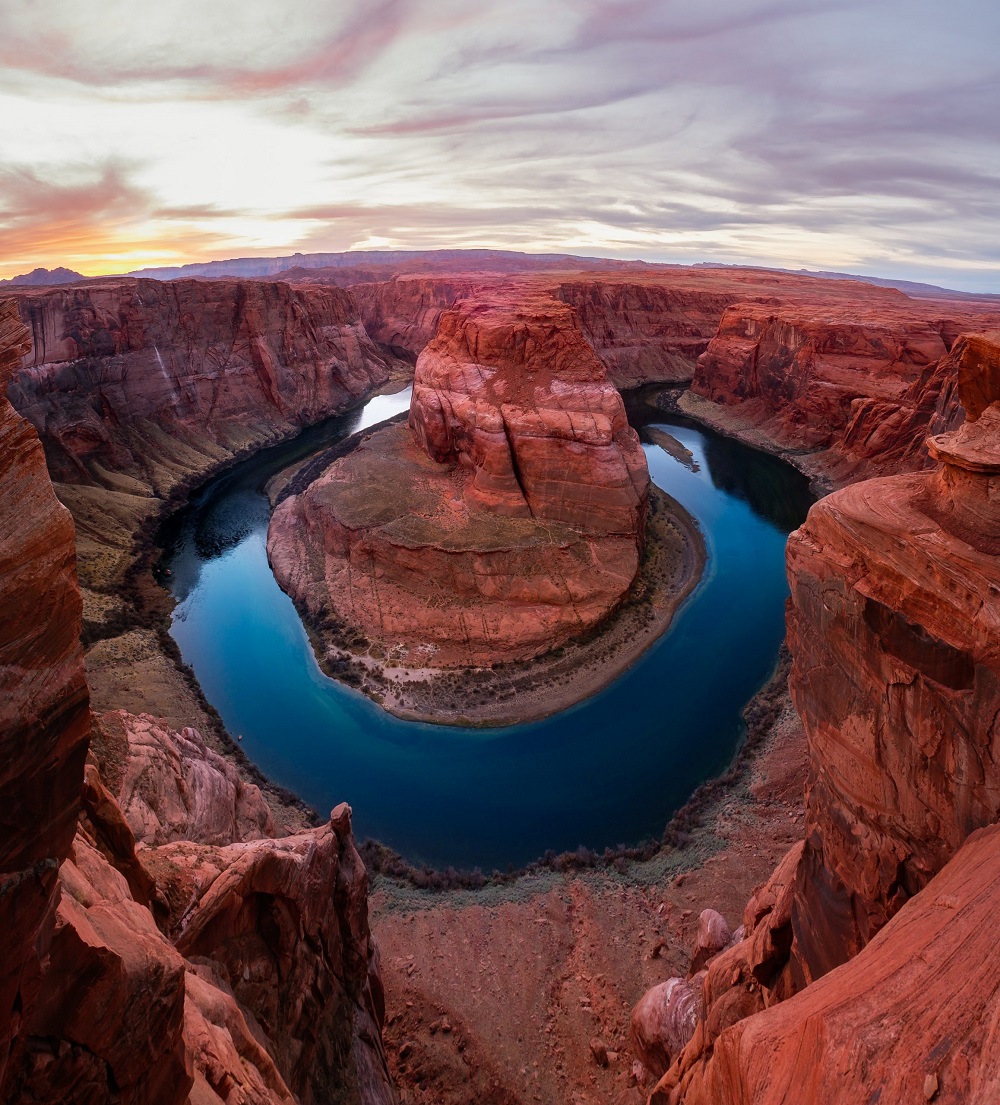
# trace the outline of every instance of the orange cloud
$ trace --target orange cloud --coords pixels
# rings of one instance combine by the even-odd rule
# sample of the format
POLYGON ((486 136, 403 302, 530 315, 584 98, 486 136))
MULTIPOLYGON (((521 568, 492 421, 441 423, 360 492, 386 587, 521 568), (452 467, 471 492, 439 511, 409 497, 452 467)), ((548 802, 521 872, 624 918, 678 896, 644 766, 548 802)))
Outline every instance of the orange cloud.
MULTIPOLYGON (((208 209, 170 210, 157 207, 154 195, 130 180, 129 166, 110 160, 98 166, 66 166, 57 171, 62 180, 55 181, 28 167, 7 167, 0 170, 0 277, 11 277, 39 265, 50 267, 64 265, 90 275, 124 270, 146 262, 167 263, 212 257, 235 242, 231 236, 196 225, 210 213, 208 209)), ((215 217, 233 213, 214 210, 215 217)))

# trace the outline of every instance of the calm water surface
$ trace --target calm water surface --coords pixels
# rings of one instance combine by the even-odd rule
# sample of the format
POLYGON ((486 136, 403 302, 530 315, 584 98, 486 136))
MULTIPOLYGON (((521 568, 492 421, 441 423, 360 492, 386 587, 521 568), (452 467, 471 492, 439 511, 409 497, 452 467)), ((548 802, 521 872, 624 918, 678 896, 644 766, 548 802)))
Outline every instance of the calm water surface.
POLYGON ((270 508, 261 487, 274 471, 408 407, 409 392, 373 398, 363 409, 313 428, 292 443, 265 451, 205 486, 164 528, 162 539, 177 600, 171 633, 231 732, 243 736, 242 747, 265 773, 325 812, 344 799, 353 805, 356 834, 381 839, 414 862, 492 869, 531 861, 546 851, 634 843, 661 834, 671 815, 703 780, 725 769, 744 733, 739 712, 771 672, 784 629, 783 606, 787 593, 783 557, 786 534, 801 522, 811 500, 803 476, 771 457, 647 408, 632 415, 634 426, 655 425, 673 435, 694 454, 695 472, 652 443, 645 446, 652 479, 696 516, 710 554, 704 579, 664 636, 606 691, 548 720, 504 729, 462 729, 396 720, 356 692, 322 675, 293 604, 278 587, 267 563, 265 541, 270 508))

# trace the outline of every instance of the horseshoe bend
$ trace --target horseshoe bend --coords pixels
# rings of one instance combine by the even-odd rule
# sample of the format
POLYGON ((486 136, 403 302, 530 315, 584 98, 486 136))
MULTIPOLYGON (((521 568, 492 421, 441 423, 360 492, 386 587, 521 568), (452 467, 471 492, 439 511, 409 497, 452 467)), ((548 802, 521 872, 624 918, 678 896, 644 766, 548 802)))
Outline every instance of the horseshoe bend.
POLYGON ((696 583, 705 556, 696 524, 681 506, 651 487, 645 456, 618 392, 581 330, 574 310, 543 291, 517 284, 458 302, 440 317, 435 336, 418 355, 408 422, 375 430, 276 507, 268 532, 268 553, 277 578, 317 629, 333 671, 353 662, 375 686, 379 701, 397 713, 437 720, 523 721, 571 704, 615 676, 668 624, 675 608, 696 583), (467 696, 455 706, 454 684, 434 683, 440 669, 478 670, 478 703, 467 696), (504 676, 505 694, 490 691, 486 669, 534 660, 522 673, 504 676), (641 592, 641 609, 614 616, 624 600, 641 592))
POLYGON ((181 280, 105 279, 10 289, 0 302, 0 1088, 5 1102, 793 1104, 997 1100, 997 970, 990 921, 999 905, 1000 309, 994 299, 923 297, 875 286, 759 270, 645 268, 518 259, 491 273, 461 271, 454 258, 181 280), (700 749, 684 746, 665 770, 657 755, 696 685, 669 684, 661 669, 641 667, 665 641, 705 666, 707 712, 750 659, 760 670, 739 700, 745 723, 711 764, 681 782, 651 839, 568 849, 517 871, 440 870, 374 841, 356 841, 368 804, 396 805, 414 834, 439 813, 420 789, 419 760, 438 738, 436 804, 451 786, 472 810, 444 835, 473 825, 508 841, 533 814, 524 796, 595 824, 618 788, 656 774, 644 800, 655 804, 700 749), (312 644, 332 680, 308 672, 278 704, 269 747, 294 744, 301 697, 342 693, 347 704, 301 764, 302 789, 333 747, 337 800, 322 817, 250 761, 270 753, 208 691, 221 682, 251 700, 250 725, 277 687, 239 649, 268 603, 287 606, 268 565, 313 631, 312 644), (221 582, 210 619, 241 615, 190 664, 177 642, 208 577, 221 582), (611 714, 561 709, 607 685, 660 671, 611 714), (375 749, 359 800, 347 780, 352 749, 336 744, 351 721, 375 749), (777 627, 767 650, 758 625, 740 626, 740 594, 780 583, 764 596, 777 627), (607 754, 585 799, 572 787, 592 751, 580 731, 599 716, 607 754), (408 410, 358 430, 358 408, 412 383, 408 410), (556 732, 546 761, 516 760, 488 806, 496 755, 531 755, 556 732), (830 491, 809 509, 791 501, 807 474, 830 491), (559 712, 552 729, 481 727, 559 712), (698 651, 695 618, 684 620, 703 595, 710 624, 698 651), (651 702, 654 722, 638 746, 626 743, 651 702), (545 762, 544 778, 526 778, 525 762, 545 762))

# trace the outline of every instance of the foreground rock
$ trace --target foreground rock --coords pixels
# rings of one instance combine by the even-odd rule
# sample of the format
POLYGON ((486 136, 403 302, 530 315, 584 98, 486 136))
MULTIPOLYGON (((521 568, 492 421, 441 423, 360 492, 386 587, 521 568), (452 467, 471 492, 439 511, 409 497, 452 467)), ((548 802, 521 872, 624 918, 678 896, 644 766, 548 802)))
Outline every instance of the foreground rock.
POLYGON ((968 419, 958 430, 936 436, 928 444, 939 471, 858 483, 816 504, 804 526, 789 538, 791 692, 808 735, 810 762, 806 834, 748 905, 743 918, 748 937, 711 960, 704 985, 705 1016, 654 1096, 656 1101, 792 1101, 805 1084, 816 1101, 866 1100, 876 1086, 896 1087, 899 1101, 922 1087, 925 1076, 939 1078, 940 1101, 992 1100, 999 1088, 988 1064, 968 1063, 967 1040, 993 1039, 997 979, 981 970, 986 951, 940 972, 934 963, 967 940, 971 951, 994 892, 981 878, 995 863, 998 843, 992 831, 961 849, 970 832, 1000 817, 1000 778, 993 750, 1000 704, 1000 516, 992 490, 1000 471, 1000 343, 986 335, 958 341, 957 390, 968 419), (765 1084, 767 1055, 781 1053, 781 1077, 765 1084), (892 1048, 874 1043, 875 1023, 892 1048), (864 1054, 853 1041, 871 1039, 864 1054))
POLYGON ((58 894, 57 868, 69 851, 75 831, 89 724, 88 696, 79 637, 81 605, 75 575, 72 520, 53 494, 38 436, 3 397, 9 377, 28 348, 28 335, 11 300, 0 302, 0 592, 3 612, 0 618, 0 928, 3 949, 0 958, 0 1098, 6 1099, 8 1064, 17 1065, 25 1037, 25 1021, 39 999, 40 955, 51 937, 58 894))
POLYGON ((217 987, 232 995, 257 1029, 257 1035, 294 1096, 301 1102, 393 1102, 380 1038, 384 1009, 376 952, 367 923, 367 877, 351 835, 350 810, 346 805, 335 809, 327 826, 282 839, 253 841, 215 848, 188 842, 170 844, 142 854, 168 904, 166 928, 178 950, 192 962, 208 966, 217 987))
POLYGON ((258 787, 245 781, 232 762, 208 748, 199 731, 189 726, 177 733, 148 715, 135 716, 121 710, 101 715, 94 743, 103 778, 116 798, 138 841, 152 845, 187 839, 209 845, 274 836, 273 816, 258 787))
POLYGON ((418 360, 408 431, 396 426, 376 434, 275 510, 268 536, 268 552, 278 580, 315 622, 359 628, 403 667, 479 666, 533 657, 598 623, 616 606, 636 575, 644 536, 648 475, 642 449, 626 418, 622 401, 579 331, 571 310, 545 296, 531 301, 501 296, 458 307, 442 315, 437 334, 418 360))
POLYGON ((740 1021, 714 1041, 713 1059, 703 1072, 685 1082, 681 1094, 666 1080, 649 1099, 653 1105, 684 1101, 684 1105, 838 1105, 855 1101, 933 1102, 945 1105, 989 1105, 999 1099, 1000 964, 993 950, 992 925, 1000 904, 1000 830, 996 826, 976 831, 941 872, 893 918, 853 961, 820 979, 792 999, 740 1021))
MULTIPOLYGON (((349 808, 339 807, 328 825, 284 839, 235 844, 242 835, 261 837, 273 828, 261 796, 207 748, 193 729, 176 735, 151 719, 118 714, 108 722, 102 752, 140 832, 150 841, 198 833, 218 843, 185 844, 192 852, 160 858, 158 847, 136 847, 132 828, 94 762, 85 763, 91 725, 80 638, 81 604, 75 573, 72 521, 54 496, 35 431, 4 402, 0 411, 0 579, 5 610, 0 642, 0 787, 4 808, 0 828, 0 1098, 14 1105, 57 1101, 146 1105, 344 1102, 389 1105, 394 1101, 381 1042, 381 992, 376 953, 367 928, 367 878, 352 841, 349 808), (170 909, 182 885, 188 889, 184 917, 175 924, 170 909), (171 940, 157 922, 176 929, 171 940)), ((0 304, 0 381, 26 350, 26 334, 11 303, 0 304)))

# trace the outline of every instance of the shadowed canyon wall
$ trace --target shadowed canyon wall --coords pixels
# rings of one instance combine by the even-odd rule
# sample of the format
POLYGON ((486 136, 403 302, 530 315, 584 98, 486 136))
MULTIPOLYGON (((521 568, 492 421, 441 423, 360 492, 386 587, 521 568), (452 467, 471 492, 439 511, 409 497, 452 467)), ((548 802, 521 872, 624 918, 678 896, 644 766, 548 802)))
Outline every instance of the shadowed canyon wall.
MULTIPOLYGON (((377 956, 367 922, 367 877, 351 835, 349 807, 337 807, 326 826, 275 839, 272 816, 259 791, 207 747, 196 729, 175 733, 158 721, 122 713, 91 719, 80 641, 81 603, 76 583, 72 520, 55 498, 36 431, 4 401, 0 411, 0 572, 5 611, 0 646, 0 790, 4 809, 0 831, 0 923, 5 939, 0 978, 0 1094, 5 1102, 239 1103, 336 1102, 391 1104, 394 1100, 381 1043, 382 995, 377 956)), ((0 302, 0 375, 4 384, 30 343, 14 302, 0 302)))

